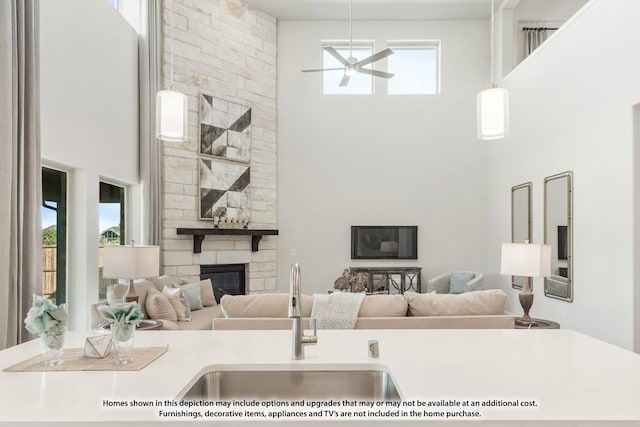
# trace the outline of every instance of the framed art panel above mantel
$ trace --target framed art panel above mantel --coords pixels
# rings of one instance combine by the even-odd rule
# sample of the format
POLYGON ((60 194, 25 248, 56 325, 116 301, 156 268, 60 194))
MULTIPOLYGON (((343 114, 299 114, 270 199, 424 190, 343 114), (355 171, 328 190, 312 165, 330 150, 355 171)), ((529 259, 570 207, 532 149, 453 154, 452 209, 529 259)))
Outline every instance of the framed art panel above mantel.
POLYGON ((199 153, 203 155, 223 158, 228 160, 246 163, 250 162, 252 119, 252 108, 219 98, 202 91, 199 96, 199 153))

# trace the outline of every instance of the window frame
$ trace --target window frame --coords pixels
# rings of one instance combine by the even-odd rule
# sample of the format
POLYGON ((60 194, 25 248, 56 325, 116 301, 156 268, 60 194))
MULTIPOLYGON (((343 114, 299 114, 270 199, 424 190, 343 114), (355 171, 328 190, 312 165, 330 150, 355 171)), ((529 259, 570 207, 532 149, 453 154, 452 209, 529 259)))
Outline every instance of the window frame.
MULTIPOLYGON (((435 68, 435 93, 391 93, 389 90, 389 82, 387 82, 387 95, 396 96, 430 96, 442 94, 441 85, 441 59, 442 41, 438 39, 417 39, 413 40, 387 40, 387 47, 394 51, 403 50, 435 49, 435 59, 436 63, 435 68)), ((389 67, 389 63, 387 61, 387 72, 394 72, 389 67)))
MULTIPOLYGON (((70 171, 56 165, 42 161, 41 167, 43 186, 41 200, 41 209, 44 208, 45 199, 49 193, 48 187, 44 185, 45 174, 57 174, 60 181, 60 192, 58 195, 62 198, 57 202, 56 209, 56 229, 57 233, 56 244, 56 272, 55 277, 56 281, 55 304, 62 304, 67 302, 69 269, 68 263, 69 249, 69 237, 68 233, 69 223, 69 213, 70 195, 69 188, 70 176, 70 171)), ((44 295, 44 289, 45 273, 43 264, 42 290, 44 295)))
MULTIPOLYGON (((100 177, 98 183, 99 187, 103 184, 123 190, 119 198, 120 210, 120 228, 119 245, 125 245, 127 242, 129 223, 128 213, 129 207, 129 185, 100 177)), ((99 299, 102 300, 106 298, 106 290, 109 284, 118 283, 119 279, 107 279, 102 277, 102 268, 99 260, 98 262, 98 291, 99 299)), ((102 202, 102 190, 99 188, 98 193, 98 221, 100 221, 100 204, 109 202, 102 202)), ((100 260, 100 247, 104 245, 101 239, 102 230, 98 229, 98 246, 99 258, 100 260)))

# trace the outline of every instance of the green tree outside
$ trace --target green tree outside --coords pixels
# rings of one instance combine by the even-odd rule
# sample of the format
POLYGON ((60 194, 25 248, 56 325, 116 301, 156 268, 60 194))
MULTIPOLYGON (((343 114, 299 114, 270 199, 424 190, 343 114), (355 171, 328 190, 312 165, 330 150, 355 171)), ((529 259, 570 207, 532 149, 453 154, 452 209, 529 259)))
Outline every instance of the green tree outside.
POLYGON ((48 227, 47 227, 42 230, 42 243, 45 245, 56 245, 57 241, 56 235, 57 235, 56 225, 52 225, 48 227))

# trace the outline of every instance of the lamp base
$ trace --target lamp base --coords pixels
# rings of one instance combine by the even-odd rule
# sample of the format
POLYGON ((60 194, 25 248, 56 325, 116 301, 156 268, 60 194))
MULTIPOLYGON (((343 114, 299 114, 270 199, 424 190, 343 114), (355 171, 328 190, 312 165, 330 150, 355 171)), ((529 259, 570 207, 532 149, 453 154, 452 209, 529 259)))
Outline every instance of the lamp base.
POLYGON ((125 296, 125 302, 134 302, 138 303, 139 301, 139 296, 136 294, 135 289, 133 282, 134 281, 130 279, 128 292, 125 296))
POLYGON ((534 296, 529 285, 529 278, 525 276, 522 290, 519 294, 519 300, 525 314, 517 321, 520 323, 525 325, 529 325, 534 323, 529 315, 529 311, 533 303, 534 296))

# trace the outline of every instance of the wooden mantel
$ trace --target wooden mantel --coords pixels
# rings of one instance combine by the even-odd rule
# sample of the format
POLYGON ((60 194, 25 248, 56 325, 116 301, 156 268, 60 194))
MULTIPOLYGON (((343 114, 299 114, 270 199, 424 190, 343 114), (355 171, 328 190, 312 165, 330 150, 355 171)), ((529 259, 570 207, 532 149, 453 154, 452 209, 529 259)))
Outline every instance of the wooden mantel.
POLYGON ((252 251, 254 252, 258 251, 258 245, 263 235, 279 235, 278 230, 262 229, 248 229, 242 228, 234 229, 212 228, 177 228, 177 235, 193 235, 193 253, 201 253, 201 246, 204 239, 205 235, 244 235, 251 236, 252 242, 252 251))

